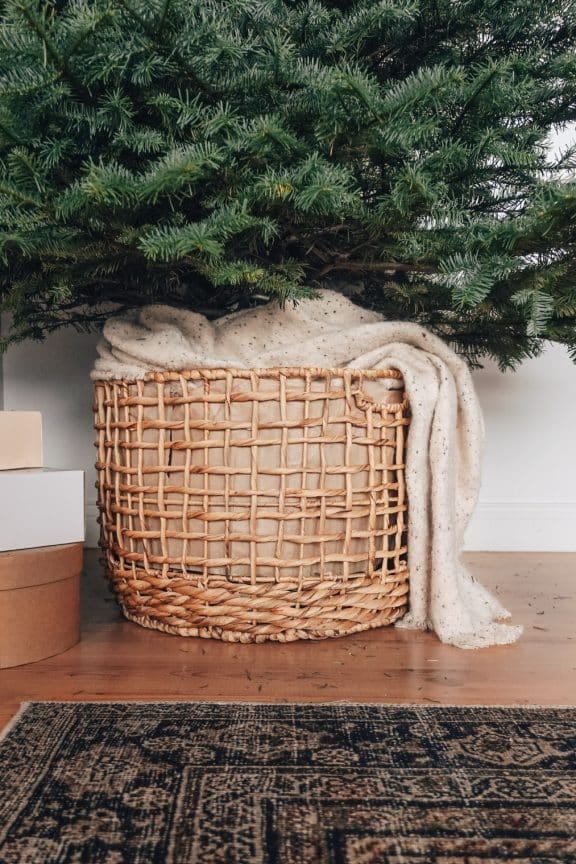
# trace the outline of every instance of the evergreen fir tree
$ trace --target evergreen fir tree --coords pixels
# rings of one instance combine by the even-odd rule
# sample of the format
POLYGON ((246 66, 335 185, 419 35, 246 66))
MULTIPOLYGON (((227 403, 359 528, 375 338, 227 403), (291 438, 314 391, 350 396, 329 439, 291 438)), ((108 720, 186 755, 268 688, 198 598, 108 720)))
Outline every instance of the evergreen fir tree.
POLYGON ((345 286, 359 301, 391 318, 418 321, 451 341, 471 361, 493 355, 504 367, 539 352, 547 339, 564 343, 576 358, 576 145, 555 159, 548 145, 550 132, 576 120, 576 5, 564 0, 243 0, 4 0, 0 8, 0 309, 11 313, 12 326, 4 343, 43 335, 65 324, 87 327, 105 318, 112 302, 120 311, 154 301, 181 304, 213 316, 269 299, 297 300, 326 285, 345 286))

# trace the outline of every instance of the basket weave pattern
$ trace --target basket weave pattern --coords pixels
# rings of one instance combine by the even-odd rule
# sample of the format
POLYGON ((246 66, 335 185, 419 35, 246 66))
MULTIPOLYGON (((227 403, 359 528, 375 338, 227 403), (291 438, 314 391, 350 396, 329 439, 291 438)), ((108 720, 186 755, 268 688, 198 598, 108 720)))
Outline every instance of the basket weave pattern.
POLYGON ((335 370, 282 368, 261 370, 199 369, 176 373, 151 373, 138 381, 98 381, 95 385, 95 415, 101 539, 114 588, 127 618, 166 632, 248 642, 336 636, 387 624, 404 615, 407 603, 405 454, 408 408, 402 389, 389 390, 389 401, 378 403, 370 394, 370 383, 385 378, 402 380, 395 370, 335 370))

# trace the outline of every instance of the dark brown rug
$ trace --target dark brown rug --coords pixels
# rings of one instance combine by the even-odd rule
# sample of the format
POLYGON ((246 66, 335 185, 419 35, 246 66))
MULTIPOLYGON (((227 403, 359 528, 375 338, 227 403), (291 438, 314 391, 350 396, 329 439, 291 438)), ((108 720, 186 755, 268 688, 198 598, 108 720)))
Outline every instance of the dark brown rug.
POLYGON ((28 705, 0 745, 0 863, 7 864, 246 864, 463 864, 500 861, 576 863, 576 708, 475 708, 330 705, 279 705, 158 703, 102 704, 40 703, 28 705))

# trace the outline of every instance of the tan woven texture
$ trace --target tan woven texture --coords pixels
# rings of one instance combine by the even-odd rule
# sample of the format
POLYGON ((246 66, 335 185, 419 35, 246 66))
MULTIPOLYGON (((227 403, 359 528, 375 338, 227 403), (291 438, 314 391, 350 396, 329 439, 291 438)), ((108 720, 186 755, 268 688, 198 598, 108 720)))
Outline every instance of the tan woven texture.
POLYGON ((392 623, 404 614, 407 605, 405 443, 409 422, 407 402, 402 389, 391 389, 382 403, 369 392, 386 377, 401 387, 401 375, 393 370, 279 368, 262 370, 198 369, 177 373, 150 373, 141 381, 95 381, 95 425, 97 430, 99 503, 102 539, 109 573, 125 615, 140 624, 176 634, 249 642, 337 636, 392 623))

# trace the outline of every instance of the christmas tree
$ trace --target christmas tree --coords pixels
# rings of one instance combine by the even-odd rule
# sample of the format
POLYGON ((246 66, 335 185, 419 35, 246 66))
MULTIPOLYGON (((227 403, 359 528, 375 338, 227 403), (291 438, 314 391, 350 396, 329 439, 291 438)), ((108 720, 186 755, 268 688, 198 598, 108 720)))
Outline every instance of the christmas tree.
POLYGON ((109 314, 153 302, 174 303, 215 316, 274 298, 290 303, 329 285, 352 293, 357 302, 395 319, 418 321, 446 338, 472 362, 491 355, 505 367, 539 352, 548 339, 564 343, 576 358, 576 184, 571 178, 576 162, 576 146, 552 157, 549 134, 576 119, 576 4, 563 0, 160 0, 2 0, 0 12, 0 310, 12 313, 4 343, 40 337, 63 325, 93 326, 109 314))

